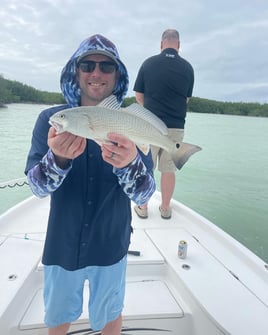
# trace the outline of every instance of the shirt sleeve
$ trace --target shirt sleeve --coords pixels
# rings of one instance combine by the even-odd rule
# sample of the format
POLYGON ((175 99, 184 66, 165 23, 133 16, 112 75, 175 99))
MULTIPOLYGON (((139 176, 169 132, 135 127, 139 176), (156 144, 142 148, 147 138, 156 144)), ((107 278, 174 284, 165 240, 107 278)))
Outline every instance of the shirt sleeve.
POLYGON ((139 68, 138 74, 135 81, 133 90, 136 92, 143 93, 144 93, 144 84, 143 69, 143 65, 139 68))
POLYGON ((142 205, 147 203, 155 191, 156 190, 156 186, 152 171, 147 168, 139 153, 131 164, 124 168, 113 168, 113 172, 118 176, 119 183, 128 197, 138 205, 142 205))
POLYGON ((60 186, 65 178, 72 167, 72 162, 70 159, 69 165, 66 169, 62 169, 57 166, 55 160, 54 156, 50 148, 46 155, 42 159, 39 164, 35 165, 33 168, 28 171, 27 176, 29 184, 34 195, 41 198, 44 197, 53 192, 60 186))

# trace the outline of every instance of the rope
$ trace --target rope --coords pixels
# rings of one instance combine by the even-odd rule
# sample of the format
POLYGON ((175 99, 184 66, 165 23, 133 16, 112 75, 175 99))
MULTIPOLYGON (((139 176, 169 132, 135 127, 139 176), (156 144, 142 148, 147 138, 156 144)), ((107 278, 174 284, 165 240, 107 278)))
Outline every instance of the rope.
POLYGON ((21 187, 25 185, 29 185, 26 177, 22 177, 24 178, 20 178, 4 182, 0 183, 0 189, 4 189, 8 187, 8 188, 21 187))

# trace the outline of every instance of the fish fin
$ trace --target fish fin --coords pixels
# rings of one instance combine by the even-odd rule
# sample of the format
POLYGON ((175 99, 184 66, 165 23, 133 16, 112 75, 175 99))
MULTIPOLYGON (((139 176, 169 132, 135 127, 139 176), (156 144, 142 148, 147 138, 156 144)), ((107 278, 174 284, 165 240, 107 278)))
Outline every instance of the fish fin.
POLYGON ((121 108, 122 111, 127 113, 134 114, 138 117, 151 124, 161 132, 161 134, 166 135, 168 134, 168 130, 166 124, 154 114, 150 111, 139 104, 138 103, 134 103, 125 108, 121 108))
POLYGON ((138 149, 145 155, 147 156, 149 153, 150 149, 150 145, 141 144, 137 144, 138 149))
POLYGON ((176 145, 177 147, 171 154, 173 161, 177 168, 180 170, 183 166, 193 154, 201 150, 202 150, 202 148, 196 145, 183 142, 181 143, 177 143, 176 145))
POLYGON ((106 98, 97 105, 97 106, 102 107, 103 107, 111 109, 119 110, 120 108, 120 104, 119 104, 115 95, 112 95, 106 98))

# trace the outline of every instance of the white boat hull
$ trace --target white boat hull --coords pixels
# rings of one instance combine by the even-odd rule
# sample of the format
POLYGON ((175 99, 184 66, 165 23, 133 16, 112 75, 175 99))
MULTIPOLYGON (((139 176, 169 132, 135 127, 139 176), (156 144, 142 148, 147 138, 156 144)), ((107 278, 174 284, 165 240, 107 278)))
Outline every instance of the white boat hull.
MULTIPOLYGON (((171 220, 161 220, 158 208, 161 196, 157 192, 150 202, 148 220, 139 219, 133 212, 133 224, 134 230, 130 250, 139 251, 141 256, 128 255, 128 259, 125 307, 123 313, 123 334, 135 334, 146 335, 159 334, 216 335, 220 334, 245 335, 268 335, 268 271, 265 263, 243 246, 203 217, 176 201, 172 201, 173 213, 171 220), (186 259, 180 259, 177 253, 179 240, 187 240, 188 250, 186 259)), ((0 330, 3 335, 13 335, 48 334, 43 321, 44 312, 42 295, 43 291, 43 275, 42 266, 40 262, 46 228, 49 204, 49 198, 41 200, 31 197, 0 217, 0 283, 1 287, 0 318, 0 330)), ((85 305, 82 315, 71 327, 69 334, 98 334, 89 331, 89 325, 86 304, 88 297, 88 288, 85 284, 85 305)))

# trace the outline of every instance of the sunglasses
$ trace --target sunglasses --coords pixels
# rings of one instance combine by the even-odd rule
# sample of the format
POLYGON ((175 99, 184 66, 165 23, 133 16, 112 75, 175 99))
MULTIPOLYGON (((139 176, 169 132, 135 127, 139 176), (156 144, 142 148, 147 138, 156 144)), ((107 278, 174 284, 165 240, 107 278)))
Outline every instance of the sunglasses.
POLYGON ((91 73, 95 70, 97 63, 99 66, 99 68, 102 73, 106 73, 106 74, 115 72, 118 68, 118 66, 116 63, 109 61, 101 61, 99 62, 91 60, 86 60, 88 61, 81 61, 78 65, 82 72, 91 73))

